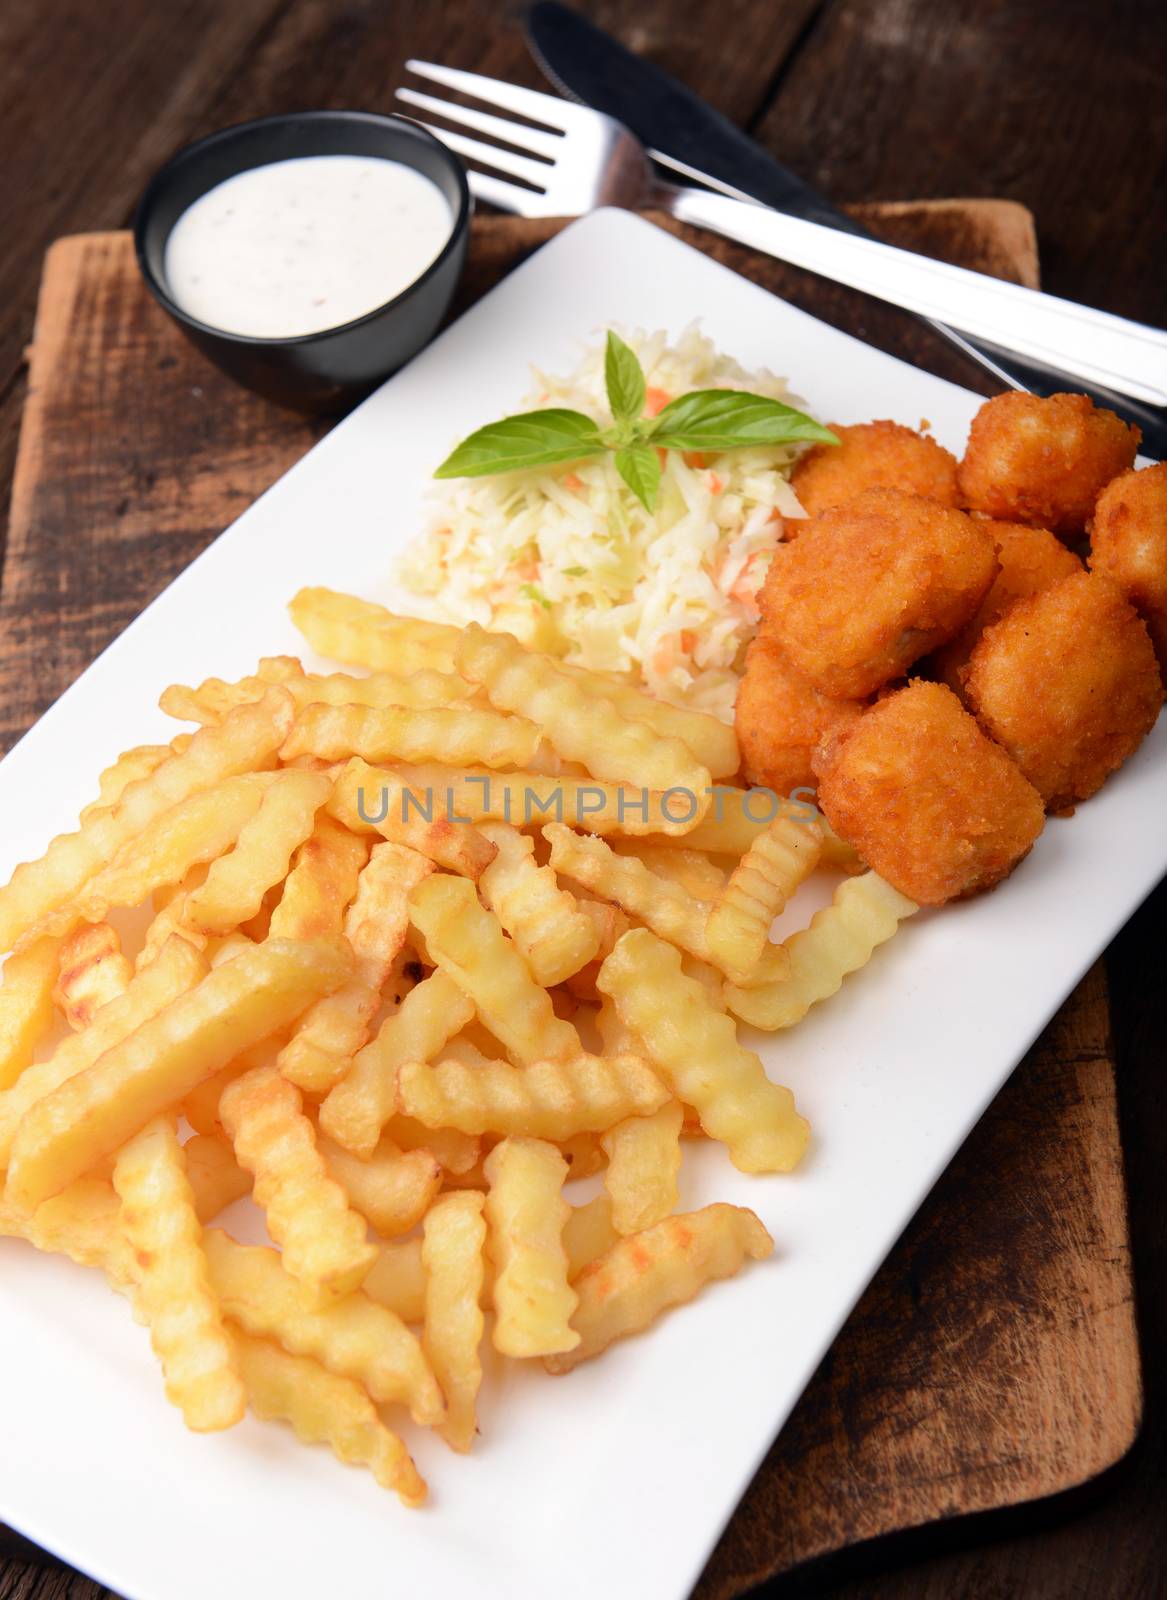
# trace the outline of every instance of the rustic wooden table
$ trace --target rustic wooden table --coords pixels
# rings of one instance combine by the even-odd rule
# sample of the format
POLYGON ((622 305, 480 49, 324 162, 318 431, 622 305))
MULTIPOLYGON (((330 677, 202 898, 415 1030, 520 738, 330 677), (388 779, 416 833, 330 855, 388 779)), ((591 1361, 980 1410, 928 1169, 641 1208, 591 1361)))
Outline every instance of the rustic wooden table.
MULTIPOLYGON (((1133 316, 1164 323, 1161 201, 1155 178, 1167 145, 1167 100, 1161 92, 1165 35, 1157 2, 1102 5, 1092 0, 726 0, 717 9, 695 0, 617 5, 609 1, 585 8, 627 42, 684 79, 796 169, 840 201, 961 194, 1014 197, 1036 211, 1046 287, 1133 316)), ((0 505, 6 506, 25 385, 22 360, 44 248, 59 234, 123 226, 147 176, 177 145, 234 119, 309 106, 356 105, 388 110, 404 57, 415 54, 540 85, 513 22, 517 7, 476 0, 169 0, 161 6, 130 0, 99 8, 78 0, 7 0, 0 12, 0 189, 6 226, 0 256, 0 505)), ((815 1587, 840 1596, 1158 1596, 1167 1591, 1163 1537, 1167 1467, 1167 1387, 1157 1355, 1167 1335, 1167 1136, 1155 1096, 1167 1037, 1167 987, 1161 979, 1167 893, 1159 891, 1116 942, 1108 957, 1147 1389, 1144 1435, 1129 1458, 1083 1502, 1059 1503, 1007 1524, 961 1525, 959 1547, 942 1554, 923 1536, 867 1557, 863 1577, 819 1572, 815 1587)), ((101 1589, 73 1573, 16 1562, 0 1563, 0 1596, 99 1595, 101 1589)), ((0 685, 0 740, 5 747, 41 708, 37 683, 0 685)), ((69 623, 101 643, 100 595, 77 596, 69 623)))

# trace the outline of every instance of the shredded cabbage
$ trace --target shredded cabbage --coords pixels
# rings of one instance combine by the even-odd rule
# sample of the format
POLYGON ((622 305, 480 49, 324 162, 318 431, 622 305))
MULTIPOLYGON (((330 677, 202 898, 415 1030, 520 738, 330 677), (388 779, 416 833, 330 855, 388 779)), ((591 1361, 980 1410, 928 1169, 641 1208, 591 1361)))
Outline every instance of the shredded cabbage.
MULTIPOLYGON (((435 619, 509 629, 530 644, 592 669, 629 674, 658 696, 731 720, 741 656, 759 618, 755 599, 784 519, 805 516, 788 480, 805 444, 735 450, 703 458, 667 451, 655 512, 649 513, 618 476, 610 454, 577 463, 436 485, 428 529, 404 556, 398 575, 435 619)), ((782 379, 763 369, 751 372, 718 351, 693 323, 672 346, 663 332, 622 334, 645 368, 651 411, 684 393, 703 388, 740 388, 805 408, 782 379)), ((534 372, 536 387, 521 409, 566 405, 610 426, 603 376, 603 339, 588 347, 577 369, 563 378, 534 372)))

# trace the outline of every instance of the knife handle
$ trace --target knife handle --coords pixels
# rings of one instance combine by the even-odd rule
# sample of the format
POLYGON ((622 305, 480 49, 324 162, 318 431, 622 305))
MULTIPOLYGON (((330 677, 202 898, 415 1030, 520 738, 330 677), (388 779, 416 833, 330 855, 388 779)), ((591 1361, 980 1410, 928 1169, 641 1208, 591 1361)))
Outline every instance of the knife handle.
POLYGON ((673 192, 668 206, 676 220, 703 227, 809 271, 956 328, 969 335, 1079 379, 1158 406, 1167 405, 1167 333, 1153 327, 891 246, 727 197, 698 190, 682 189, 673 192))

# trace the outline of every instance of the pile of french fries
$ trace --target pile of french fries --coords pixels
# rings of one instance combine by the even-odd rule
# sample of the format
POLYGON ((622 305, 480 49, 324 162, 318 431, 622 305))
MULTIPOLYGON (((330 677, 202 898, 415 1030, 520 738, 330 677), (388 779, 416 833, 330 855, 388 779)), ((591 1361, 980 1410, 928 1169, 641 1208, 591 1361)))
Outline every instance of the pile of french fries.
POLYGON ((118 757, 79 823, 0 888, 0 948, 10 950, 0 987, 0 1232, 101 1270, 148 1327, 169 1397, 193 1430, 226 1429, 245 1413, 283 1420, 417 1505, 427 1488, 390 1421, 397 1406, 460 1452, 473 1444, 485 1329, 500 1354, 563 1374, 773 1247, 754 1213, 725 1203, 677 1215, 683 1140, 716 1139, 745 1173, 790 1172, 807 1146, 808 1125, 737 1033, 736 1017, 761 1028, 787 1028, 828 997, 916 907, 859 864, 809 805, 763 804, 738 786, 734 732, 714 719, 653 700, 621 680, 564 666, 505 635, 420 622, 324 589, 300 592, 291 611, 310 647, 349 670, 313 675, 292 658, 262 660, 254 678, 166 689, 161 706, 196 729, 118 757), (771 940, 773 919, 819 866, 840 874, 833 902, 782 944, 771 940), (275 1248, 243 1245, 212 1223, 250 1193, 275 1248), (572 1205, 564 1183, 600 1174, 600 1193, 572 1205))

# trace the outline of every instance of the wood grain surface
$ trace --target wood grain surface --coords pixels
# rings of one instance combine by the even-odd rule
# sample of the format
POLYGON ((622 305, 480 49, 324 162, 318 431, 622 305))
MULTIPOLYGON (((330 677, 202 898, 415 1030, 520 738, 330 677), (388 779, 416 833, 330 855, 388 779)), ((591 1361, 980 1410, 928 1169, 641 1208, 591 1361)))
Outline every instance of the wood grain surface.
MULTIPOLYGON (((777 156, 840 203, 872 196, 1009 196, 1035 212, 1047 289, 1161 325, 1167 320, 1161 177, 1167 130, 1162 78, 1167 12, 1156 0, 750 0, 572 0, 625 43, 685 81, 777 156)), ((546 88, 515 24, 523 0, 122 0, 112 8, 78 0, 5 0, 0 15, 0 417, 0 511, 7 503, 27 378, 25 363, 44 251, 58 235, 124 228, 147 176, 181 144, 237 119, 321 105, 391 110, 406 58, 416 55, 546 88)), ((950 1549, 937 1552, 933 1536, 864 1546, 861 1575, 850 1579, 829 1562, 812 1581, 839 1600, 1161 1600, 1167 1589, 1167 1368, 1155 1358, 1146 1363, 1146 1423, 1135 1449, 1085 1503, 1074 1495, 1010 1519, 957 1519, 950 1549)), ((1167 1121, 1162 1114, 1162 1072, 1167 1053, 1167 889, 1160 889, 1112 944, 1107 961, 1140 1327, 1147 1352, 1167 1345, 1167 1121)), ((26 671, 5 676, 0 725, 8 743, 77 669, 76 644, 95 648, 118 627, 109 585, 140 603, 165 582, 179 560, 173 531, 154 537, 149 519, 173 530, 179 501, 198 503, 198 485, 152 477, 153 464, 140 452, 119 491, 149 504, 135 536, 148 554, 127 571, 118 551, 76 553, 90 590, 61 570, 45 578, 40 650, 25 650, 26 671), (68 611, 70 646, 59 645, 52 628, 68 611)), ((1024 1143, 1010 1131, 1014 1116, 1032 1131, 1028 1062, 988 1114, 935 1198, 966 1169, 983 1177, 983 1211, 1013 1230, 1013 1260, 1058 1248, 1059 1219, 994 1171, 1024 1143)), ((893 1259, 909 1306, 919 1300, 916 1349, 935 1337, 934 1322, 966 1325, 977 1295, 933 1274, 936 1261, 969 1254, 970 1240, 956 1232, 924 1257, 929 1273, 908 1278, 900 1251, 893 1259)), ((0 1560, 0 1600, 95 1600, 99 1587, 68 1570, 0 1560)), ((894 350, 902 322, 860 297, 814 285, 813 310, 894 350)), ((196 433, 206 419, 175 373, 159 394, 196 433)), ((939 341, 915 359, 974 388, 980 382, 939 341)), ((807 1586, 806 1567, 764 1585, 767 1596, 807 1586)), ((740 1546, 730 1577, 764 1569, 740 1546)), ((221 476, 238 489, 246 476, 240 460, 221 476)), ((36 626, 11 612, 0 634, 36 626)), ((91 445, 84 468, 102 476, 98 450, 91 445)), ((1032 1289, 1023 1274, 1015 1285, 1019 1300, 1032 1289)), ((933 1426, 925 1406, 915 1431, 933 1426)))
MULTIPOLYGON (((868 1291, 779 1439, 717 1549, 697 1592, 710 1600, 726 1600, 760 1581, 908 1529, 1061 1494, 1108 1470, 1131 1446, 1140 1415, 1140 1387, 1104 978, 1097 967, 1035 1049, 868 1291)), ((6 578, 0 604, 0 702, 23 723, 49 702, 136 611, 329 426, 306 422, 238 390, 188 347, 143 290, 126 233, 64 238, 48 253, 31 355, 31 376, 12 504, 6 578)), ((864 207, 865 221, 904 244, 1036 282, 1037 260, 1029 214, 1015 205, 937 203, 864 207)), ((480 217, 459 304, 471 303, 562 224, 480 217)), ((770 260, 656 219, 773 290, 795 276, 770 260)))

